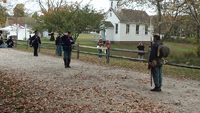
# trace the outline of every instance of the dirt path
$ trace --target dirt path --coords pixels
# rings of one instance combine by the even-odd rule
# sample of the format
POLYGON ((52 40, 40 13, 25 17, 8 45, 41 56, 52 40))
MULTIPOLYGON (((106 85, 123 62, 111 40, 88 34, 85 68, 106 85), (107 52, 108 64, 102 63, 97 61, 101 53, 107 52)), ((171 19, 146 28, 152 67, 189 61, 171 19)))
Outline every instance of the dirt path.
MULTIPOLYGON (((44 112, 92 112, 129 112, 165 112, 163 111, 186 113, 196 113, 200 112, 200 82, 191 80, 176 80, 171 78, 163 77, 163 83, 162 92, 158 93, 148 91, 152 88, 150 86, 149 75, 110 67, 104 67, 72 59, 71 65, 72 69, 65 69, 62 58, 57 58, 45 55, 39 54, 39 57, 35 57, 30 53, 23 52, 11 49, 0 49, 0 71, 10 73, 15 73, 15 78, 22 81, 23 84, 30 88, 31 92, 28 96, 34 100, 38 109, 44 112)), ((27 105, 28 108, 34 111, 33 107, 27 105)))

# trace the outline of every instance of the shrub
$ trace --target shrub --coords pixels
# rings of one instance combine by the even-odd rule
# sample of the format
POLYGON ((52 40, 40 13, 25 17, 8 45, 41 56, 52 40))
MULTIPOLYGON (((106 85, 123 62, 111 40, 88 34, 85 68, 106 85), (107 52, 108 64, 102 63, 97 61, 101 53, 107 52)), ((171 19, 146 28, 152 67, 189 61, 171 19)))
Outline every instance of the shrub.
POLYGON ((197 47, 196 52, 198 57, 200 57, 200 44, 198 44, 197 47))
POLYGON ((184 52, 183 54, 186 59, 192 58, 196 58, 197 56, 196 52, 194 51, 187 51, 189 52, 184 52))
POLYGON ((183 43, 192 44, 196 44, 196 38, 195 37, 191 37, 185 38, 175 37, 177 38, 173 38, 167 39, 167 41, 172 42, 183 43))
POLYGON ((181 53, 178 54, 174 53, 170 53, 167 59, 172 60, 181 60, 185 59, 184 55, 181 53))

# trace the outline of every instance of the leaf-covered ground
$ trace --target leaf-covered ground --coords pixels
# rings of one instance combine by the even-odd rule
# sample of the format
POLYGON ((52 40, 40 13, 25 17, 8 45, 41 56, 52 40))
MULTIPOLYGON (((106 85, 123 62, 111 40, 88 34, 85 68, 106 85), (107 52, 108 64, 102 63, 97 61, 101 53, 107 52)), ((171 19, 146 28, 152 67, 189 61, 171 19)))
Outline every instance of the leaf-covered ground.
POLYGON ((22 52, 10 49, 0 49, 0 59, 1 63, 0 68, 0 91, 0 112, 89 112, 93 113, 100 112, 110 113, 129 112, 182 112, 200 112, 199 108, 200 104, 200 84, 198 81, 188 80, 176 80, 171 78, 163 77, 163 83, 162 92, 158 93, 148 91, 151 89, 149 77, 150 75, 121 69, 112 67, 105 67, 79 61, 80 60, 72 60, 71 69, 65 69, 63 63, 62 58, 57 58, 39 54, 39 57, 33 57, 32 53, 22 52))

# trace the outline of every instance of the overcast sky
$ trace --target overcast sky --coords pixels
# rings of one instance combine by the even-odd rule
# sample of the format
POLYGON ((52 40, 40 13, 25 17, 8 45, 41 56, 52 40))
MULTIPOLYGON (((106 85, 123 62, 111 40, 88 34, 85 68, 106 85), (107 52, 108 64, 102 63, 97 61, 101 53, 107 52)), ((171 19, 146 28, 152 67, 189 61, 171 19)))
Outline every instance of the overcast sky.
MULTIPOLYGON (((33 2, 36 0, 14 0, 16 1, 11 0, 7 0, 7 4, 9 4, 13 6, 14 6, 19 3, 21 3, 25 4, 25 9, 26 7, 27 11, 32 13, 36 11, 40 11, 40 8, 37 2, 33 2)), ((109 2, 111 1, 107 0, 91 0, 93 1, 89 4, 93 5, 94 8, 98 10, 104 9, 104 11, 108 11, 109 7, 109 2)), ((65 0, 68 2, 74 1, 72 2, 78 1, 78 2, 82 1, 82 3, 83 5, 88 3, 91 1, 89 0, 83 0, 83 1, 81 0, 65 0)), ((152 14, 152 10, 151 12, 148 8, 146 11, 146 12, 151 15, 152 14)), ((10 8, 10 12, 12 12, 12 10, 14 9, 10 8)), ((44 0, 46 1, 48 0, 44 0)), ((3 5, 5 5, 4 3, 3 5)))

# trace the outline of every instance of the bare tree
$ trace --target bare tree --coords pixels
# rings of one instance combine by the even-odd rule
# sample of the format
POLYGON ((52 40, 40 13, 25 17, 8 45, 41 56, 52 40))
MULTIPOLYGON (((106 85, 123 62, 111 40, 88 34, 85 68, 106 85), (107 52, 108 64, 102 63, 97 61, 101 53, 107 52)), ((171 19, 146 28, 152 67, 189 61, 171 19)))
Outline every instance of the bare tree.
POLYGON ((190 14, 193 18, 196 24, 196 29, 197 39, 197 43, 199 43, 200 33, 199 35, 200 31, 200 28, 199 30, 200 26, 200 16, 199 18, 200 6, 199 8, 200 3, 199 0, 184 0, 185 6, 184 4, 185 8, 184 6, 186 13, 190 14))

